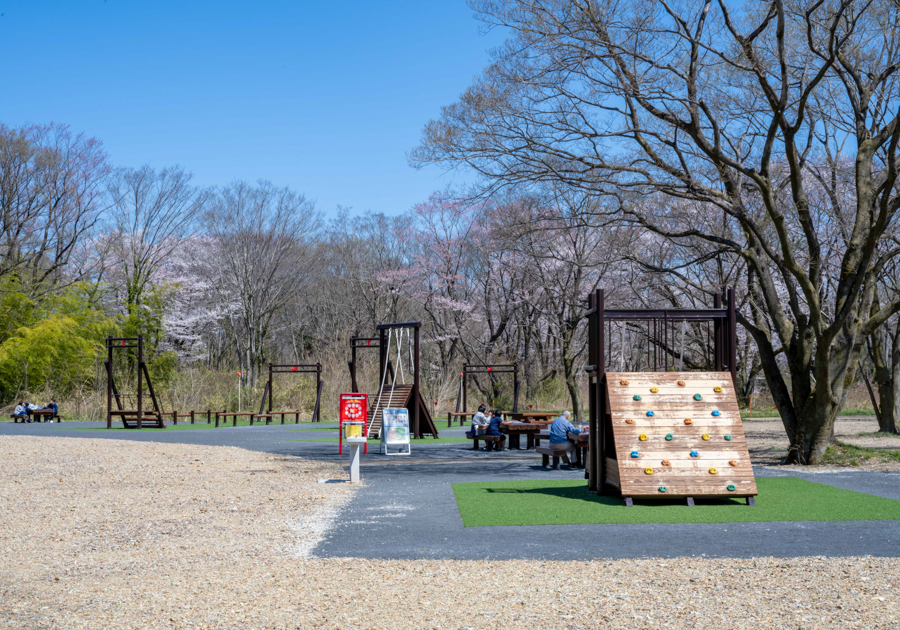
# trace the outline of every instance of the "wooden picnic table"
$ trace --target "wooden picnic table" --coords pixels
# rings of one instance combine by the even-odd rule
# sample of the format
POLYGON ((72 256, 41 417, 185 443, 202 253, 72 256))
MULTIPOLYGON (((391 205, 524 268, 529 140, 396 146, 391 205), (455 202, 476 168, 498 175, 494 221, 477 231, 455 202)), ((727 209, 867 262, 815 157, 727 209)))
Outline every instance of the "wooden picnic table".
POLYGON ((535 435, 539 434, 546 427, 544 423, 522 422, 507 421, 500 424, 500 431, 505 434, 509 435, 509 444, 508 448, 512 450, 517 450, 521 449, 520 440, 520 435, 526 435, 526 449, 531 449, 535 448, 535 435))
POLYGON ((448 412, 448 428, 452 427, 453 418, 459 418, 460 427, 463 425, 466 418, 474 416, 476 412, 448 412))
POLYGON ((512 413, 509 414, 513 420, 533 422, 534 421, 552 422, 555 418, 559 416, 559 412, 518 412, 512 413))
POLYGON ((35 421, 40 422, 45 421, 52 420, 54 413, 53 409, 35 409, 30 411, 30 415, 35 421), (46 418, 42 420, 45 416, 46 418))

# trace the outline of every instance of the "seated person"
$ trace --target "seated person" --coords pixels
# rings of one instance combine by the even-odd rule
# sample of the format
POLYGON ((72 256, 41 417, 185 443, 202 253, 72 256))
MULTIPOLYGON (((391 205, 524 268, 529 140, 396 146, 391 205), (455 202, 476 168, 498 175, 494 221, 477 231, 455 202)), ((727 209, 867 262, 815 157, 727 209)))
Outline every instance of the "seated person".
POLYGON ((28 410, 24 402, 20 402, 16 407, 12 415, 14 419, 18 420, 22 420, 24 422, 32 422, 28 414, 28 410))
POLYGON ((564 451, 567 457, 573 455, 577 445, 568 439, 568 433, 580 434, 581 430, 573 425, 569 420, 571 415, 570 411, 564 411, 561 415, 552 422, 549 440, 551 449, 560 451, 564 451))
MULTIPOLYGON (((37 405, 27 402, 25 404, 29 417, 32 416, 32 412, 40 408, 37 405)), ((38 421, 40 421, 39 418, 38 421)))
POLYGON ((500 437, 500 440, 497 444, 497 449, 502 450, 505 446, 506 436, 500 432, 500 425, 503 421, 500 410, 496 410, 493 412, 494 416, 490 421, 485 435, 491 435, 500 437))
POLYGON ((470 430, 473 437, 477 436, 477 427, 484 427, 488 425, 489 421, 487 417, 484 413, 486 410, 486 406, 482 404, 479 405, 477 413, 473 417, 470 430))
POLYGON ((56 400, 51 398, 49 403, 42 409, 50 409, 54 412, 51 417, 51 420, 58 417, 58 405, 54 402, 56 400))

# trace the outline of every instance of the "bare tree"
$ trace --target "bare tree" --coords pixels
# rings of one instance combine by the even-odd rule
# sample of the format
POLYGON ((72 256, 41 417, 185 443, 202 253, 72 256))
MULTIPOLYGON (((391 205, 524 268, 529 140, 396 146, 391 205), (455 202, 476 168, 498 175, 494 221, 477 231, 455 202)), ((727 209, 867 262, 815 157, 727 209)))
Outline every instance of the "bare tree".
POLYGON ((14 288, 35 297, 75 280, 78 276, 62 276, 63 272, 77 246, 91 232, 103 209, 103 183, 110 170, 99 140, 72 133, 66 125, 29 126, 10 128, 0 124, 0 281, 16 276, 14 288))
POLYGON ((314 209, 314 203, 299 194, 263 181, 254 186, 245 182, 236 182, 219 191, 205 216, 208 232, 217 242, 221 264, 214 285, 221 299, 235 302, 238 307, 232 319, 231 325, 238 351, 239 363, 250 387, 256 387, 259 368, 264 359, 265 344, 274 315, 291 301, 304 286, 304 278, 314 263, 310 243, 319 226, 319 216, 314 209))
POLYGON ((130 314, 140 305, 146 288, 152 282, 154 275, 172 254, 195 229, 195 220, 209 199, 210 193, 190 185, 192 175, 177 165, 158 172, 147 165, 137 169, 119 169, 110 180, 109 192, 112 202, 114 231, 107 235, 105 245, 109 250, 124 292, 125 307, 130 314))
POLYGON ((471 3, 486 21, 510 28, 515 37, 497 51, 495 61, 465 94, 425 128, 423 143, 411 156, 413 164, 467 165, 486 177, 489 189, 544 180, 616 198, 624 219, 672 240, 690 238, 702 246, 698 259, 724 250, 744 259, 751 304, 740 320, 756 341, 761 363, 790 441, 789 462, 816 463, 832 439, 834 420, 852 383, 862 342, 900 308, 896 299, 871 312, 875 279, 898 250, 880 246, 900 204, 896 191, 900 134, 897 72, 900 67, 900 8, 892 0, 770 0, 736 5, 719 0, 671 4, 668 0, 628 3, 611 0, 475 0, 471 3), (853 200, 812 196, 813 165, 822 165, 830 177, 847 177, 852 184, 853 200), (833 265, 824 236, 839 215, 846 219, 846 244, 833 265), (787 375, 776 358, 784 352, 787 375))

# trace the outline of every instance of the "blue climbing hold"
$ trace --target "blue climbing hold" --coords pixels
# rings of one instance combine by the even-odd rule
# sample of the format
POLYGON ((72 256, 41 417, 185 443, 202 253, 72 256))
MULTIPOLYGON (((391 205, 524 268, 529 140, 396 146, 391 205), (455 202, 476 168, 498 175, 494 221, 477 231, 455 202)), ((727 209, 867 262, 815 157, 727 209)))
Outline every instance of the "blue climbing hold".
POLYGON ((637 451, 632 451, 631 453, 631 457, 634 458, 638 458, 639 456, 639 452, 637 451))
POLYGON ((654 412, 655 411, 647 411, 646 414, 649 417, 653 417, 655 415, 654 412))
POLYGON ((693 450, 690 452, 690 456, 693 457, 699 457, 699 452, 695 450, 693 450))
POLYGON ((712 416, 716 417, 720 416, 720 412, 721 411, 715 410, 713 411, 712 412, 712 416))

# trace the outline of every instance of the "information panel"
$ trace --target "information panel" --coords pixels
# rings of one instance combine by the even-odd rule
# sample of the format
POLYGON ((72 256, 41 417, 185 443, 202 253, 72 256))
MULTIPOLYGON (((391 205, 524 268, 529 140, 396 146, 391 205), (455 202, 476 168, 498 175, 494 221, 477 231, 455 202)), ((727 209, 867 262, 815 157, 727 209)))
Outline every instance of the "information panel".
POLYGON ((383 408, 382 449, 382 454, 410 454, 411 450, 410 443, 410 435, 408 410, 403 408, 383 408), (400 447, 401 450, 397 452, 390 452, 388 447, 400 447))

